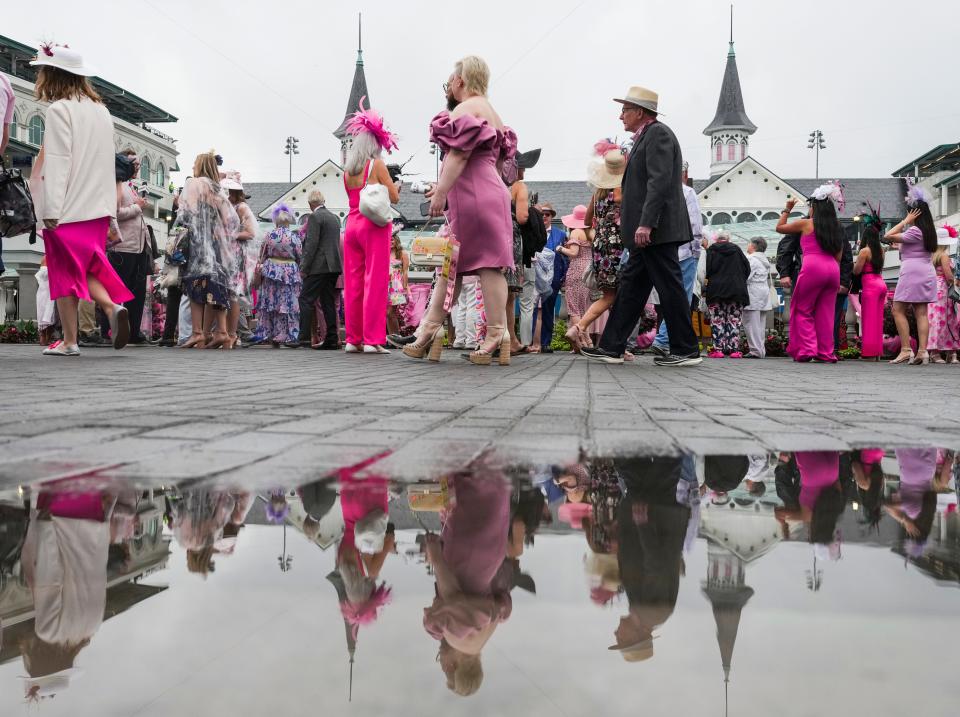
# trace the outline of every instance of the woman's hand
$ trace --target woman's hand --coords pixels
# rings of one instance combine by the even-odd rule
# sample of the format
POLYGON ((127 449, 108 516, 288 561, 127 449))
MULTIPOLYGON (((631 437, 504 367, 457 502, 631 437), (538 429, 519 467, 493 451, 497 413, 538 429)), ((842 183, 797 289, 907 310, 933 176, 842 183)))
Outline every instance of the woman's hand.
POLYGON ((785 209, 789 214, 797 204, 797 199, 790 199, 786 201, 785 209))
POLYGON ((446 208, 447 201, 447 197, 446 193, 435 186, 429 194, 431 200, 429 213, 430 217, 436 218, 442 216, 446 208))
POLYGON ((921 212, 917 209, 914 209, 909 212, 903 222, 909 224, 914 224, 916 220, 920 216, 921 212))

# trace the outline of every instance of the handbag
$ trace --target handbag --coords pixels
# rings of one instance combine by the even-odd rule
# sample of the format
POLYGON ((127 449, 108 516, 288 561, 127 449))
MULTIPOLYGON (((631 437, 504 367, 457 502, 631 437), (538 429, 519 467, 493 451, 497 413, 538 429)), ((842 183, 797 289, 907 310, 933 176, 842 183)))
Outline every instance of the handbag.
POLYGON ((443 478, 437 483, 419 483, 408 486, 407 491, 408 506, 413 512, 441 512, 450 505, 450 493, 447 479, 443 478))
MULTIPOLYGON (((449 236, 425 236, 420 234, 412 241, 410 253, 410 263, 417 266, 438 268, 444 266, 449 256, 451 249, 451 244, 449 236)), ((421 229, 421 233, 427 228, 433 218, 427 220, 421 229)))
POLYGON ((947 295, 951 302, 955 304, 960 304, 960 290, 956 285, 952 285, 948 290, 947 295))
POLYGON ((592 291, 598 290, 598 285, 595 270, 593 264, 591 263, 584 272, 582 279, 584 286, 588 289, 592 291))
POLYGON ((384 227, 392 221, 392 212, 387 187, 381 184, 369 184, 368 180, 371 163, 368 167, 364 186, 361 190, 359 201, 359 210, 361 214, 378 226, 384 227))
POLYGON ((4 160, 0 156, 0 238, 17 235, 29 232, 29 244, 36 244, 36 230, 37 220, 33 198, 26 182, 23 178, 21 171, 17 169, 8 169, 4 160))

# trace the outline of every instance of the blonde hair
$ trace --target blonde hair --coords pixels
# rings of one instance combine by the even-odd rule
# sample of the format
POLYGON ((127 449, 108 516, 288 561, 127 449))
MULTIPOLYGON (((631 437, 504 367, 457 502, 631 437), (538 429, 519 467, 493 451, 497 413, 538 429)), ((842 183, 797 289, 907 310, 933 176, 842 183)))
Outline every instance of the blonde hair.
POLYGON ((219 186, 220 182, 219 170, 216 161, 216 151, 211 149, 209 152, 200 154, 196 157, 193 168, 195 177, 205 177, 211 180, 215 185, 219 186))
POLYGON ((391 239, 391 251, 395 259, 402 259, 403 251, 403 246, 400 239, 399 233, 393 233, 391 239))
POLYGON ((448 679, 448 686, 452 691, 461 696, 466 697, 473 695, 478 691, 483 681, 483 671, 480 656, 461 653, 452 674, 448 679))
POLYGON ((41 66, 37 75, 35 87, 35 95, 38 100, 52 103, 62 99, 69 99, 80 100, 85 97, 97 103, 102 103, 102 99, 94 89, 88 77, 79 76, 61 69, 49 66, 41 66))
POLYGON ((308 204, 313 205, 321 205, 325 204, 325 198, 323 194, 318 190, 314 190, 309 193, 307 198, 308 204))
POLYGON ((942 260, 945 256, 949 256, 949 253, 947 247, 939 246, 936 251, 932 255, 932 263, 934 267, 940 267, 942 260))
POLYGON ((480 57, 471 55, 463 58, 455 64, 454 73, 463 80, 465 89, 469 93, 483 96, 487 96, 490 76, 490 69, 486 62, 480 57))

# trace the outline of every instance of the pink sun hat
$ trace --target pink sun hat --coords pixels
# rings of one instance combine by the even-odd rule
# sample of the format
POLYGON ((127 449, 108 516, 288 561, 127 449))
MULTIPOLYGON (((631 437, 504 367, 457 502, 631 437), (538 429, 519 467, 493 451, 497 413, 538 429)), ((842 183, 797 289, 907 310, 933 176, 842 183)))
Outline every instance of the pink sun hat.
POLYGON ((584 205, 577 205, 571 214, 563 216, 561 220, 564 226, 570 229, 585 229, 586 227, 585 219, 587 211, 587 207, 584 205))

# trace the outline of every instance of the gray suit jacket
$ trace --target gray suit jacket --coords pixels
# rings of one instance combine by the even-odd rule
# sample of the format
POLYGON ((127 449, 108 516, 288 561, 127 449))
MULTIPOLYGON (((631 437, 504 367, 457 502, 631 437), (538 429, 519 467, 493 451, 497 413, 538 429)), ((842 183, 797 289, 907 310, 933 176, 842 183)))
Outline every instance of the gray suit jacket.
POLYGON ((646 127, 635 143, 629 158, 622 184, 621 224, 622 242, 630 249, 634 248, 634 235, 639 226, 652 227, 651 238, 653 244, 689 243, 693 237, 682 186, 682 160, 680 147, 672 131, 659 121, 646 127))
POLYGON ((342 273, 343 267, 340 234, 340 222, 332 212, 321 205, 308 217, 306 232, 303 243, 303 250, 300 268, 305 275, 310 275, 324 273, 342 273))

